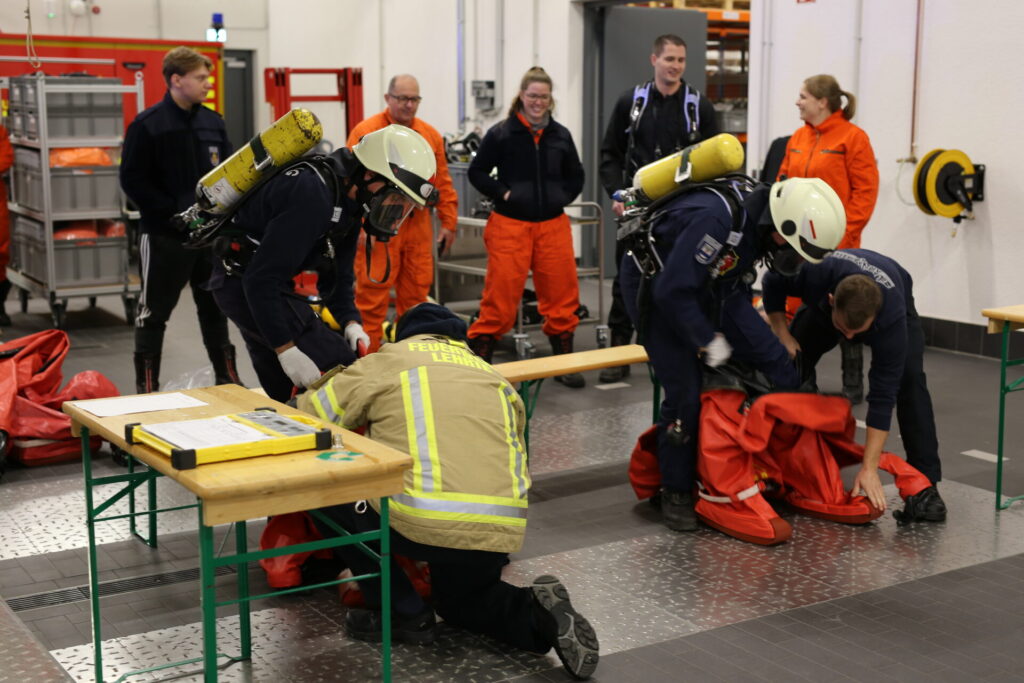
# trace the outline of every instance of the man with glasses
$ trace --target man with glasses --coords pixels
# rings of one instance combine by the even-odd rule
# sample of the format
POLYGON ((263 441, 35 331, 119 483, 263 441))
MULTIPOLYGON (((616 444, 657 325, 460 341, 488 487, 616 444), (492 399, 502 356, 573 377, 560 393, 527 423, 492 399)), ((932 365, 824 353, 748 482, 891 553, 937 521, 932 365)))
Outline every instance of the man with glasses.
MULTIPOLYGON (((684 80, 687 49, 685 41, 677 35, 667 34, 658 37, 653 44, 650 60, 653 70, 653 79, 626 91, 619 97, 611 114, 601 148, 600 178, 602 185, 610 197, 617 191, 631 186, 634 173, 641 167, 690 145, 712 137, 719 132, 712 104, 702 93, 684 80)), ((634 330, 623 305, 617 277, 613 283, 612 304, 608 316, 612 346, 629 344, 634 330)), ((629 366, 602 369, 600 382, 616 382, 629 374, 629 366)), ((623 203, 613 200, 612 207, 617 217, 623 214, 623 203)), ((621 247, 616 245, 616 265, 620 262, 623 254, 621 247)))
MULTIPOLYGON (((433 248, 434 241, 430 209, 425 207, 416 210, 403 225, 400 234, 392 238, 388 244, 372 250, 372 256, 367 258, 363 249, 358 249, 355 261, 356 283, 356 304, 362 316, 364 328, 370 339, 370 351, 376 350, 380 345, 381 327, 389 308, 391 288, 395 290, 396 319, 410 308, 426 300, 433 282, 434 263, 433 248)), ((439 194, 436 210, 440 225, 436 242, 439 255, 447 254, 455 240, 458 202, 447 167, 445 145, 442 137, 433 127, 416 117, 421 98, 417 80, 412 75, 400 74, 391 78, 385 97, 386 109, 362 121, 350 133, 346 146, 354 147, 363 136, 392 124, 399 124, 414 130, 426 140, 434 151, 437 170, 434 182, 439 194)))
POLYGON ((162 68, 168 90, 162 101, 139 114, 126 131, 120 169, 121 188, 140 210, 140 268, 143 286, 135 322, 135 350, 136 392, 145 393, 158 390, 163 340, 167 323, 185 285, 190 285, 197 310, 203 342, 213 367, 216 383, 240 383, 235 366, 235 350, 229 340, 227 321, 205 286, 211 272, 210 250, 190 250, 183 247, 183 234, 170 225, 172 216, 194 204, 196 182, 233 152, 221 115, 204 105, 212 86, 210 78, 211 60, 188 47, 178 47, 165 54, 162 68))

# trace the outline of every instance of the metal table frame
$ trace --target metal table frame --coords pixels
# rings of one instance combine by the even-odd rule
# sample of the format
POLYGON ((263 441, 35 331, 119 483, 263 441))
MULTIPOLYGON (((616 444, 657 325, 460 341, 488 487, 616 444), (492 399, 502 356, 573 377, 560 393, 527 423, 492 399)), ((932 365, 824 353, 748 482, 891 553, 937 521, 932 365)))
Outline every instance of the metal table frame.
POLYGON ((988 318, 988 333, 1001 333, 999 418, 998 423, 997 458, 997 470, 995 494, 995 509, 999 511, 1009 508, 1015 501, 1024 500, 1024 494, 1004 499, 1002 493, 1002 480, 1003 474, 1006 397, 1008 393, 1024 390, 1024 376, 1007 382, 1007 368, 1024 364, 1024 358, 1010 359, 1010 332, 1024 327, 1024 305, 982 310, 982 314, 988 318))
MULTIPOLYGON (((157 548, 156 514, 190 508, 197 508, 200 557, 200 593, 202 616, 202 656, 125 673, 116 680, 121 682, 130 676, 203 662, 204 681, 218 681, 218 659, 228 659, 222 666, 252 658, 250 603, 254 600, 379 577, 381 581, 382 633, 382 656, 381 681, 391 681, 391 613, 389 508, 387 496, 380 496, 380 527, 375 531, 351 534, 317 511, 310 512, 338 533, 338 537, 265 550, 249 551, 247 545, 247 525, 244 519, 235 521, 235 554, 219 557, 215 551, 212 526, 205 524, 203 499, 197 494, 197 503, 161 509, 156 508, 156 479, 164 475, 140 458, 161 457, 143 445, 115 444, 128 455, 128 471, 124 474, 98 477, 93 474, 93 455, 88 427, 79 424, 82 449, 88 540, 89 593, 94 653, 95 681, 103 682, 100 588, 95 527, 97 523, 129 518, 130 532, 150 547, 157 548), (380 564, 378 572, 256 595, 249 594, 248 567, 250 562, 283 555, 347 546, 356 545, 380 564), (218 652, 216 642, 216 609, 237 604, 239 611, 240 654, 230 655, 218 652), (216 569, 232 565, 236 567, 238 599, 217 601, 216 593, 216 569), (129 502, 128 514, 103 516, 106 510, 127 495, 129 502), (94 488, 109 484, 124 484, 101 502, 97 500, 94 488), (135 490, 144 484, 147 489, 147 503, 142 511, 136 509, 135 490), (147 516, 148 532, 144 537, 136 527, 136 517, 147 516), (379 541, 380 553, 374 552, 365 543, 379 541), (136 469, 137 462, 144 467, 141 471, 136 469)), ((236 460, 232 464, 243 468, 250 460, 236 460)))

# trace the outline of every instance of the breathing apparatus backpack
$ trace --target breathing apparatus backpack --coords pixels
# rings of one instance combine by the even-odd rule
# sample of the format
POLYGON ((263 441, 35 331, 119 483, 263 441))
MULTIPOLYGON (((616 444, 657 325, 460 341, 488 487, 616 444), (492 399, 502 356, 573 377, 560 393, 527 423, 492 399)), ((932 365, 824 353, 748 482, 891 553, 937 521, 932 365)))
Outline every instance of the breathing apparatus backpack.
POLYGON ((322 139, 322 126, 315 114, 305 109, 293 109, 262 131, 228 158, 201 178, 196 185, 196 203, 173 218, 174 225, 187 232, 186 247, 200 248, 211 244, 221 229, 233 216, 254 190, 314 147, 322 139))
POLYGON ((639 169, 634 176, 631 188, 614 193, 613 199, 624 204, 625 210, 619 221, 617 241, 623 242, 645 280, 651 279, 664 267, 655 247, 652 231, 653 225, 663 214, 663 208, 682 195, 699 190, 712 190, 728 204, 733 221, 729 239, 730 246, 737 244, 741 235, 743 215, 740 192, 753 186, 754 180, 736 171, 743 166, 744 156, 742 145, 731 134, 720 134, 651 163, 639 169))

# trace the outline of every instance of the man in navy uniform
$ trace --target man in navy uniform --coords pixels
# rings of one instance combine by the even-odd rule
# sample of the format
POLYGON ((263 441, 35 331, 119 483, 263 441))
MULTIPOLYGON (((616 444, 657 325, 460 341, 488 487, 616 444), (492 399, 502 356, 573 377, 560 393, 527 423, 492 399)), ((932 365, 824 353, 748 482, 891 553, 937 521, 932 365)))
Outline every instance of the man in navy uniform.
MULTIPOLYGON (((817 262, 840 242, 845 226, 845 213, 837 194, 819 179, 795 178, 749 190, 732 184, 706 185, 670 200, 656 213, 650 233, 663 268, 646 280, 628 254, 619 265, 624 301, 664 391, 657 436, 657 456, 662 480, 661 509, 665 525, 678 532, 697 529, 694 497, 703 355, 703 362, 715 367, 733 356, 758 368, 778 388, 796 388, 800 377, 786 350, 751 304, 751 289, 758 261, 780 272, 794 272, 804 261, 817 262)), ((633 250, 642 248, 642 243, 630 245, 633 250)))
POLYGON ((210 283, 218 306, 240 328, 262 387, 275 400, 288 401, 295 387, 306 387, 335 366, 354 362, 358 346, 370 344, 353 299, 354 261, 360 226, 370 235, 385 240, 394 235, 414 207, 426 206, 437 194, 430 181, 437 170, 433 151, 424 139, 406 126, 392 125, 366 135, 353 149, 341 148, 324 160, 304 160, 280 172, 263 185, 246 195, 229 225, 235 239, 222 244, 210 283), (320 299, 343 330, 340 336, 312 312, 308 299, 294 291, 293 277, 306 270, 317 270, 320 299))
POLYGON ((227 320, 205 287, 211 272, 211 251, 185 249, 182 234, 170 224, 172 216, 194 204, 196 182, 230 155, 232 151, 222 116, 204 105, 211 87, 210 76, 211 60, 188 47, 179 47, 167 52, 162 63, 167 92, 162 101, 139 114, 126 131, 120 169, 120 182, 125 194, 140 208, 140 265, 143 288, 139 299, 135 325, 135 350, 136 392, 146 393, 158 390, 163 340, 168 321, 185 285, 190 285, 195 302, 203 341, 213 367, 216 383, 240 383, 235 364, 235 350, 229 341, 227 320))
POLYGON ((819 264, 805 266, 794 277, 768 273, 763 280, 764 306, 774 332, 793 357, 799 350, 805 375, 812 378, 817 361, 843 338, 871 347, 866 440, 864 462, 854 481, 853 493, 863 492, 877 508, 885 510, 886 501, 876 468, 889 432, 894 406, 908 462, 929 478, 933 485, 908 500, 905 514, 928 521, 945 521, 947 509, 935 485, 942 478, 933 408, 923 366, 924 335, 914 304, 911 277, 895 260, 864 248, 834 251, 819 264), (804 302, 789 326, 785 318, 785 296, 800 297, 804 302))

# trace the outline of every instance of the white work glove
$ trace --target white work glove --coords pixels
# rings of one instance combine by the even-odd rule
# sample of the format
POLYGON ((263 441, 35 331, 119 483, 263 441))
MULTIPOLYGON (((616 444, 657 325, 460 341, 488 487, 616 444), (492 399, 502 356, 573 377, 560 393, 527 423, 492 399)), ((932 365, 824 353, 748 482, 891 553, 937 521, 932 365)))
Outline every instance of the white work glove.
POLYGON ((726 362, 730 357, 732 353, 732 348, 722 333, 717 333, 712 341, 705 347, 704 358, 704 362, 711 367, 716 367, 726 362))
POLYGON ((305 388, 320 378, 321 373, 315 362, 295 345, 278 354, 279 361, 283 370, 296 387, 305 388))
POLYGON ((344 334, 345 338, 349 344, 352 351, 358 355, 359 351, 359 343, 363 342, 364 348, 368 348, 370 344, 370 338, 365 332, 361 324, 355 322, 351 322, 344 328, 344 334))

